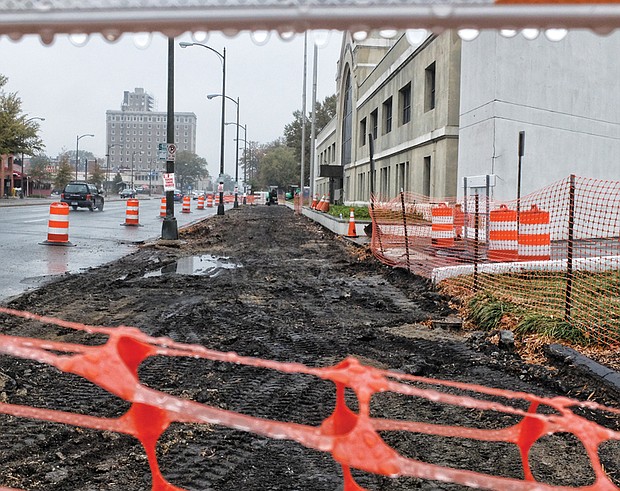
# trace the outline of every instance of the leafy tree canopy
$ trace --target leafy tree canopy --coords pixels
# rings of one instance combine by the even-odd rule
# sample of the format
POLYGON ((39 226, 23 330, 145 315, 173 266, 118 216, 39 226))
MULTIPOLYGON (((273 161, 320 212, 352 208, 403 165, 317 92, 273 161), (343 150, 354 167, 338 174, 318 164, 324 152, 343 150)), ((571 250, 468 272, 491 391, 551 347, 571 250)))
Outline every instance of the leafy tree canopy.
POLYGON ((295 158, 294 150, 287 146, 283 145, 277 145, 266 151, 261 161, 257 183, 259 188, 267 189, 270 186, 276 186, 286 189, 291 183, 299 182, 299 166, 295 158))
POLYGON ((195 187, 198 180, 206 179, 209 175, 207 168, 207 161, 203 158, 189 151, 181 151, 176 154, 175 165, 175 174, 176 184, 179 189, 185 190, 190 186, 195 187))

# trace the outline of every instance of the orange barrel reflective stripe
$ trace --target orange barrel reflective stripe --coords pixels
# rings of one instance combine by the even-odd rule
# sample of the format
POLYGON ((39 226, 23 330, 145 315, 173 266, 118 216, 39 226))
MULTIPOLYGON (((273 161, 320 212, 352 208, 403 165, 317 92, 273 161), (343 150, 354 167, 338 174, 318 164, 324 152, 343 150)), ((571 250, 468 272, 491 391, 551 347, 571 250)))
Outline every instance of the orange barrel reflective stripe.
POLYGON ((197 208, 199 210, 204 210, 205 197, 202 195, 198 197, 198 201, 197 208))
POLYGON ((162 199, 161 197, 160 212, 160 218, 162 218, 166 217, 166 199, 164 196, 162 199))
POLYGON ((518 240, 518 256, 520 261, 545 260, 550 260, 551 255, 550 236, 550 216, 548 211, 541 211, 534 203, 529 210, 520 212, 518 240))
POLYGON ((433 246, 442 248, 454 246, 454 216, 453 209, 444 203, 440 203, 439 205, 432 207, 431 213, 432 215, 431 238, 431 242, 433 246))
POLYGON ((191 211, 191 200, 190 196, 184 196, 183 199, 182 209, 182 213, 190 213, 191 211))
POLYGON ((126 216, 124 226, 139 226, 139 199, 128 199, 126 209, 126 216))
POLYGON ((63 245, 72 246, 68 239, 69 217, 69 206, 67 203, 59 202, 55 202, 50 204, 50 214, 48 222, 48 227, 47 240, 41 243, 47 245, 63 245))
POLYGON ((208 195, 207 196, 207 206, 208 208, 213 207, 213 196, 214 195, 210 194, 208 195))
POLYGON ((517 211, 509 209, 506 205, 502 204, 499 209, 490 211, 489 216, 489 237, 488 252, 487 256, 489 260, 498 262, 515 261, 518 259, 518 240, 517 211))

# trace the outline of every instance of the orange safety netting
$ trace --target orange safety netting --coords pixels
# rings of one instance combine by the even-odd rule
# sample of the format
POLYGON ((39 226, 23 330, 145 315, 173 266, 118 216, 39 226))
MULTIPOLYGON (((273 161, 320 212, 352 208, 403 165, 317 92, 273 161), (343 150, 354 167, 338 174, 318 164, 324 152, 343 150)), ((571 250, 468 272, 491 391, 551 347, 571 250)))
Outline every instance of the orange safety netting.
POLYGON ((371 247, 374 254, 381 262, 397 267, 402 267, 430 279, 436 284, 464 294, 483 293, 514 306, 523 314, 532 313, 561 321, 576 330, 585 338, 609 345, 620 345, 620 182, 597 180, 571 176, 514 202, 496 202, 481 193, 469 194, 466 199, 444 198, 440 199, 405 193, 389 201, 374 198, 370 208, 373 224, 371 247))
POLYGON ((310 448, 329 453, 342 466, 345 491, 362 491, 350 472, 352 468, 392 477, 409 476, 495 490, 529 490, 548 491, 560 489, 556 486, 536 481, 529 463, 530 451, 541 439, 553 434, 571 434, 580 441, 594 471, 591 483, 584 486, 560 488, 597 491, 618 490, 603 468, 598 453, 602 443, 620 440, 620 432, 604 427, 577 413, 585 409, 618 419, 620 410, 606 407, 590 401, 582 402, 563 397, 547 398, 530 394, 456 382, 432 379, 365 366, 351 357, 334 366, 314 368, 297 363, 285 363, 221 352, 194 345, 177 343, 169 338, 153 338, 134 328, 122 326, 117 328, 89 326, 0 307, 2 313, 65 328, 106 335, 107 343, 97 346, 0 335, 0 353, 38 361, 84 378, 113 394, 131 403, 130 409, 120 418, 107 418, 5 403, 0 403, 0 413, 17 416, 127 434, 137 438, 143 446, 150 464, 153 491, 183 491, 164 478, 159 470, 156 449, 157 440, 173 422, 216 424, 277 439, 289 439, 310 448), (151 356, 190 357, 314 376, 335 384, 333 413, 318 426, 284 422, 246 415, 166 394, 143 385, 138 378, 138 366, 151 356), (455 439, 514 444, 519 450, 523 480, 485 474, 469 470, 442 466, 405 457, 383 440, 379 433, 389 431, 407 432, 455 439), (424 401, 485 412, 504 424, 500 429, 477 428, 474 423, 465 427, 415 421, 386 419, 372 416, 371 405, 373 397, 380 393, 392 393, 411 397, 413 401, 424 401), (350 409, 345 401, 345 389, 354 392, 358 405, 357 413, 350 409))

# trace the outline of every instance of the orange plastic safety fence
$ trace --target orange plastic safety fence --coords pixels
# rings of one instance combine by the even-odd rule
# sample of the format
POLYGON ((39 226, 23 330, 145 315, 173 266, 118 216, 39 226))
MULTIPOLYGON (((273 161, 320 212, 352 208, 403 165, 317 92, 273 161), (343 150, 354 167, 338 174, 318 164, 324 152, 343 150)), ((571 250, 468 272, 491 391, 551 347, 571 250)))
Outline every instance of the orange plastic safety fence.
POLYGON ((278 439, 286 438, 318 451, 327 452, 343 467, 344 491, 362 491, 351 475, 350 468, 392 477, 409 476, 495 490, 527 490, 552 491, 559 487, 536 481, 530 469, 529 451, 543 437, 559 433, 572 434, 581 442, 594 473, 591 485, 571 489, 606 491, 618 489, 605 473, 598 456, 598 449, 605 442, 620 440, 620 432, 604 427, 576 413, 573 409, 596 411, 615 418, 620 417, 620 410, 561 397, 551 398, 457 382, 432 379, 365 366, 351 357, 334 366, 314 368, 297 363, 285 363, 221 352, 200 346, 177 343, 169 338, 153 338, 134 328, 123 326, 115 328, 85 325, 0 307, 2 313, 65 328, 106 335, 108 339, 105 344, 95 346, 0 335, 0 353, 46 363, 64 372, 80 376, 132 404, 130 409, 120 418, 107 418, 5 403, 0 403, 0 412, 15 416, 121 433, 133 436, 142 443, 150 464, 153 491, 183 491, 162 477, 155 450, 158 439, 172 422, 215 424, 278 439), (335 383, 335 410, 318 426, 283 422, 242 414, 170 395, 150 388, 139 382, 138 367, 146 359, 153 356, 189 357, 314 376, 335 383), (409 432, 450 438, 513 443, 520 451, 523 480, 496 476, 463 469, 441 466, 402 456, 381 438, 380 433, 387 431, 409 432), (508 417, 506 426, 498 429, 452 426, 414 421, 385 419, 371 416, 371 400, 376 394, 392 392, 415 399, 494 414, 499 420, 508 417), (356 395, 359 411, 352 411, 344 401, 347 388, 356 395))
POLYGON ((384 263, 428 277, 436 284, 467 295, 482 292, 513 305, 523 313, 532 313, 561 321, 578 332, 582 337, 608 345, 620 345, 620 196, 620 182, 596 180, 571 176, 516 201, 496 202, 481 194, 468 194, 467 199, 443 198, 439 199, 405 193, 389 201, 374 197, 371 206, 373 229, 371 247, 375 256, 384 263))

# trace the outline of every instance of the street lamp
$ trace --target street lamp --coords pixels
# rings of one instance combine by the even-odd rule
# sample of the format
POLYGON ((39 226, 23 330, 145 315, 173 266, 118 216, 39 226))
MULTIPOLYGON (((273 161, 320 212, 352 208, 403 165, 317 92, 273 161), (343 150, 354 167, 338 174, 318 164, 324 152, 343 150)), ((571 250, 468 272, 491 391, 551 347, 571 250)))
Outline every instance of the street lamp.
MULTIPOLYGON (((213 52, 220 57, 222 64, 222 96, 221 123, 220 155, 220 178, 223 178, 224 172, 224 133, 225 115, 226 75, 226 48, 223 48, 223 52, 221 53, 210 47, 201 43, 196 43, 180 42, 179 45, 182 48, 186 48, 192 46, 200 46, 213 52)), ((220 197, 217 211, 217 215, 224 215, 223 192, 223 186, 220 191, 220 197)))
MULTIPOLYGON (((108 145, 107 146, 107 151, 106 156, 107 160, 106 177, 106 184, 109 183, 110 158, 110 149, 116 146, 122 146, 122 144, 110 144, 108 145)), ((107 197, 107 192, 108 190, 106 185, 106 187, 106 195, 107 197)))
MULTIPOLYGON (((243 191, 244 189, 243 203, 245 206, 246 202, 246 196, 247 174, 247 126, 245 123, 242 127, 238 122, 236 123, 226 123, 227 125, 232 124, 236 124, 237 128, 242 128, 244 131, 244 139, 241 140, 244 141, 244 170, 243 191)), ((235 140, 237 143, 237 152, 238 150, 238 143, 240 140, 238 136, 238 131, 237 133, 237 139, 235 140)))
MULTIPOLYGON (((236 104, 236 138, 239 139, 239 110, 240 106, 239 101, 239 96, 236 100, 228 96, 220 94, 209 94, 206 98, 210 100, 217 97, 221 97, 229 100, 236 104)), ((238 154, 238 144, 236 148, 235 159, 235 179, 234 202, 234 208, 238 208, 238 161, 239 163, 238 154)))
POLYGON ((131 155, 131 172, 130 189, 134 190, 134 158, 135 154, 144 154, 144 152, 142 151, 133 151, 131 155))
POLYGON ((94 137, 94 135, 92 134, 82 134, 84 135, 77 136, 76 143, 76 162, 75 179, 78 180, 78 170, 79 160, 78 156, 79 152, 79 140, 84 137, 94 137))

